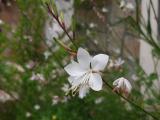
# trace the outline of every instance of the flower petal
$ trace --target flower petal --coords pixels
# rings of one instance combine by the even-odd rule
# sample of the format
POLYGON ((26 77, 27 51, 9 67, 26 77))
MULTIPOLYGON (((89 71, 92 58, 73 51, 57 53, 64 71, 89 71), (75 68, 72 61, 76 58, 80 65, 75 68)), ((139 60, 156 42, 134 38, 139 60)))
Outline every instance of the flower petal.
POLYGON ((80 87, 79 92, 79 98, 82 98, 80 99, 84 98, 89 91, 89 86, 88 85, 84 85, 80 87))
POLYGON ((72 86, 72 84, 75 80, 75 76, 69 76, 68 79, 69 82, 72 86))
POLYGON ((77 59, 80 65, 84 68, 89 69, 90 67, 90 63, 92 58, 88 52, 84 49, 83 48, 79 48, 77 54, 77 59))
POLYGON ((115 86, 117 86, 119 82, 119 79, 118 79, 114 81, 113 84, 115 86))
POLYGON ((68 78, 69 83, 73 86, 78 86, 81 82, 81 81, 80 77, 71 76, 69 77, 68 78))
POLYGON ((97 71, 101 70, 105 70, 104 69, 108 62, 109 58, 109 56, 104 54, 101 54, 94 56, 91 62, 91 66, 93 70, 99 70, 97 71))
POLYGON ((113 82, 113 85, 117 87, 117 88, 121 88, 128 92, 131 92, 132 87, 130 82, 126 79, 122 77, 118 79, 113 82))
POLYGON ((100 75, 101 74, 96 73, 92 73, 94 74, 91 74, 89 81, 89 85, 93 90, 98 91, 102 89, 102 83, 103 85, 102 80, 102 79, 100 75))
POLYGON ((87 71, 85 69, 80 66, 80 64, 76 63, 78 62, 72 61, 72 63, 71 63, 64 68, 67 73, 72 76, 79 76, 85 73, 87 71))
POLYGON ((132 89, 132 87, 129 81, 125 79, 125 83, 128 91, 129 93, 132 89))

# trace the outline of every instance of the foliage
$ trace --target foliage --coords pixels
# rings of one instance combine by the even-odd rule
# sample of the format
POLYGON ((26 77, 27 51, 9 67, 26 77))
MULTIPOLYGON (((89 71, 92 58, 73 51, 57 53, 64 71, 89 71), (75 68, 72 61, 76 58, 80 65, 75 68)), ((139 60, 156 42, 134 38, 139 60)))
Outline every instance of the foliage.
MULTIPOLYGON (((99 92, 89 91, 91 92, 85 99, 81 99, 76 96, 74 97, 70 95, 67 97, 62 89, 64 83, 67 83, 67 76, 64 72, 63 68, 69 60, 69 54, 65 52, 64 48, 60 48, 55 52, 49 47, 47 46, 44 35, 44 28, 46 19, 48 19, 48 15, 44 5, 40 0, 17 0, 17 4, 20 12, 20 17, 18 25, 14 28, 6 24, 2 25, 2 32, 0 32, 0 88, 10 94, 10 95, 16 99, 0 104, 0 119, 3 120, 71 120, 124 120, 128 119, 131 120, 146 120, 150 118, 145 114, 141 111, 122 100, 115 94, 105 86, 103 90, 99 92), (39 73, 44 76, 45 80, 41 82, 37 80, 32 80, 31 78, 34 74, 39 73), (58 96, 59 100, 57 104, 53 104, 53 96, 58 96), (45 51, 52 53, 47 60, 45 57, 45 51), (95 101, 98 99, 102 99, 102 102, 98 103, 95 101), (34 63, 33 67, 29 68, 28 67, 32 62, 34 63), (10 51, 8 56, 6 55, 6 51, 10 51), (40 108, 36 109, 36 105, 40 106, 40 108), (67 101, 64 100, 68 97, 67 101), (17 100, 16 96, 18 96, 17 100)), ((134 101, 142 107, 147 105, 154 106, 154 104, 160 104, 159 97, 154 91, 156 98, 143 100, 143 94, 140 93, 140 88, 142 83, 147 85, 148 89, 152 85, 154 80, 157 78, 157 74, 154 73, 149 76, 146 76, 142 69, 137 65, 137 76, 140 78, 134 84, 135 88, 129 98, 134 101)), ((113 80, 117 79, 118 77, 125 76, 129 77, 129 63, 124 64, 121 69, 112 69, 107 71, 104 76, 104 80, 112 84, 113 80)), ((78 39, 77 45, 82 45, 86 41, 83 36, 78 39)), ((80 0, 75 1, 75 6, 77 7, 81 5, 80 0)), ((159 116, 159 113, 153 109, 153 115, 159 116)), ((135 25, 133 19, 127 19, 127 21, 132 21, 132 27, 135 25)), ((74 22, 77 26, 74 26, 74 29, 78 27, 78 23, 74 22)), ((141 32, 136 28, 135 28, 137 32, 141 32)), ((75 47, 72 44, 71 48, 75 47)))

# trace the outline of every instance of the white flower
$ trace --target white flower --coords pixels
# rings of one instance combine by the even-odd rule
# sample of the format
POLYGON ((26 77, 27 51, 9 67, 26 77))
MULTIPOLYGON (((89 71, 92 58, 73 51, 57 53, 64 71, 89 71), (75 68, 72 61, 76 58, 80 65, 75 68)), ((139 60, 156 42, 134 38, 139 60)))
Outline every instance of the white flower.
POLYGON ((67 92, 68 92, 69 88, 69 84, 64 84, 62 88, 61 87, 62 91, 67 92))
POLYGON ((70 76, 68 79, 69 81, 72 86, 70 89, 71 91, 72 89, 72 93, 77 93, 75 92, 79 91, 79 97, 82 98, 84 97, 89 90, 89 88, 94 89, 92 90, 98 91, 102 89, 102 79, 100 73, 100 71, 104 70, 104 69, 108 62, 109 56, 104 54, 99 54, 93 57, 90 56, 88 52, 84 49, 83 48, 79 48, 77 54, 77 58, 78 62, 73 61, 68 65, 64 68, 65 70, 70 76))
POLYGON ((134 11, 135 9, 135 5, 134 7, 133 3, 129 2, 124 1, 126 0, 121 0, 120 4, 120 8, 126 10, 134 11))
POLYGON ((11 6, 12 5, 11 2, 7 2, 7 6, 11 6))
POLYGON ((46 61, 49 57, 50 55, 51 57, 51 52, 47 51, 46 52, 45 50, 44 55, 46 61))
POLYGON ((98 40, 95 39, 93 42, 97 45, 98 45, 98 40))
POLYGON ((96 24, 95 23, 91 23, 90 22, 89 27, 92 28, 96 27, 96 24))
POLYGON ((132 80, 137 81, 138 80, 138 76, 135 74, 134 74, 131 76, 132 80))
POLYGON ((109 69, 114 68, 119 68, 123 65, 125 61, 120 58, 119 58, 115 60, 110 60, 109 63, 108 67, 109 69))
POLYGON ((104 7, 103 6, 102 11, 103 13, 107 13, 108 11, 108 9, 104 7))
POLYGON ((44 82, 45 80, 44 76, 42 75, 44 74, 36 73, 38 74, 32 73, 32 75, 30 79, 30 80, 34 81, 35 80, 40 82, 44 82))
POLYGON ((16 63, 8 61, 7 63, 6 61, 6 65, 10 66, 16 69, 20 72, 25 72, 24 68, 20 65, 16 63))
POLYGON ((2 90, 0 90, 0 102, 4 103, 8 101, 12 100, 12 98, 9 94, 2 90))
POLYGON ((125 5, 126 4, 124 0, 121 0, 120 4, 120 8, 123 8, 125 5))
POLYGON ((26 117, 28 117, 26 118, 31 117, 31 113, 30 112, 26 112, 26 117))
POLYGON ((132 11, 134 11, 135 8, 133 4, 129 2, 126 4, 126 8, 132 11))
POLYGON ((30 42, 34 41, 33 40, 32 36, 28 35, 25 35, 22 37, 30 42))
POLYGON ((95 104, 99 104, 103 102, 104 98, 105 97, 100 97, 95 100, 95 104))
POLYGON ((4 23, 3 20, 0 19, 0 25, 2 25, 4 23))
POLYGON ((36 62, 35 62, 31 60, 26 64, 26 68, 31 69, 36 66, 36 62))
POLYGON ((52 105, 56 105, 57 104, 60 102, 60 97, 55 95, 54 97, 53 95, 52 101, 52 105))
POLYGON ((119 67, 124 64, 125 61, 120 58, 119 57, 116 61, 115 59, 115 64, 114 65, 115 67, 119 67))
POLYGON ((35 110, 39 110, 40 109, 40 105, 36 104, 34 107, 35 110))
POLYGON ((115 90, 118 92, 122 92, 127 94, 131 92, 132 88, 132 87, 129 81, 126 79, 122 77, 118 79, 113 82, 113 85, 116 86, 114 89, 115 90))

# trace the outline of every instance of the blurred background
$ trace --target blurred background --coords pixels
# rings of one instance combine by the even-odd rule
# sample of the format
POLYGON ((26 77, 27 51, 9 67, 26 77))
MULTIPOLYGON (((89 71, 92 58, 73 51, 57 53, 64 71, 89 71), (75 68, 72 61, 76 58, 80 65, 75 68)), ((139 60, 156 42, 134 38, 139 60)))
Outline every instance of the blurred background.
POLYGON ((92 91, 82 100, 78 96, 64 95, 70 87, 67 78, 68 77, 63 68, 70 62, 70 57, 53 39, 53 37, 74 49, 74 46, 57 22, 48 12, 47 8, 44 2, 48 2, 53 8, 59 16, 61 21, 63 21, 68 32, 74 39, 75 44, 86 49, 93 55, 100 53, 104 53, 110 55, 110 60, 103 76, 103 79, 111 84, 116 79, 123 76, 130 80, 133 87, 132 93, 130 94, 129 99, 159 118, 160 114, 160 64, 159 58, 160 58, 159 26, 160 14, 160 1, 156 0, 47 0, 0 0, 0 120, 152 120, 152 118, 123 100, 116 95, 104 85, 103 91, 97 92, 92 91), (138 24, 142 21, 142 24, 138 24))

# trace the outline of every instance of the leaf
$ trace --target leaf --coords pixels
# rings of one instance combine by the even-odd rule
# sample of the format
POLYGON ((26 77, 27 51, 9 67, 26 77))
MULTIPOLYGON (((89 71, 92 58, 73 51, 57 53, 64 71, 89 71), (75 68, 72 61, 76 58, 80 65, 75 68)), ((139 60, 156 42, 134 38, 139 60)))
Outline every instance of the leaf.
POLYGON ((148 78, 150 81, 157 80, 158 79, 158 75, 155 73, 151 73, 153 74, 150 74, 148 78))
POLYGON ((153 56, 159 59, 160 59, 160 50, 156 48, 153 48, 152 53, 153 56))
POLYGON ((150 4, 147 10, 148 15, 147 24, 147 30, 146 28, 147 32, 148 33, 151 35, 152 35, 151 20, 151 13, 150 15, 151 11, 150 4))
POLYGON ((154 100, 152 99, 148 99, 144 102, 149 105, 153 105, 154 104, 154 100))

